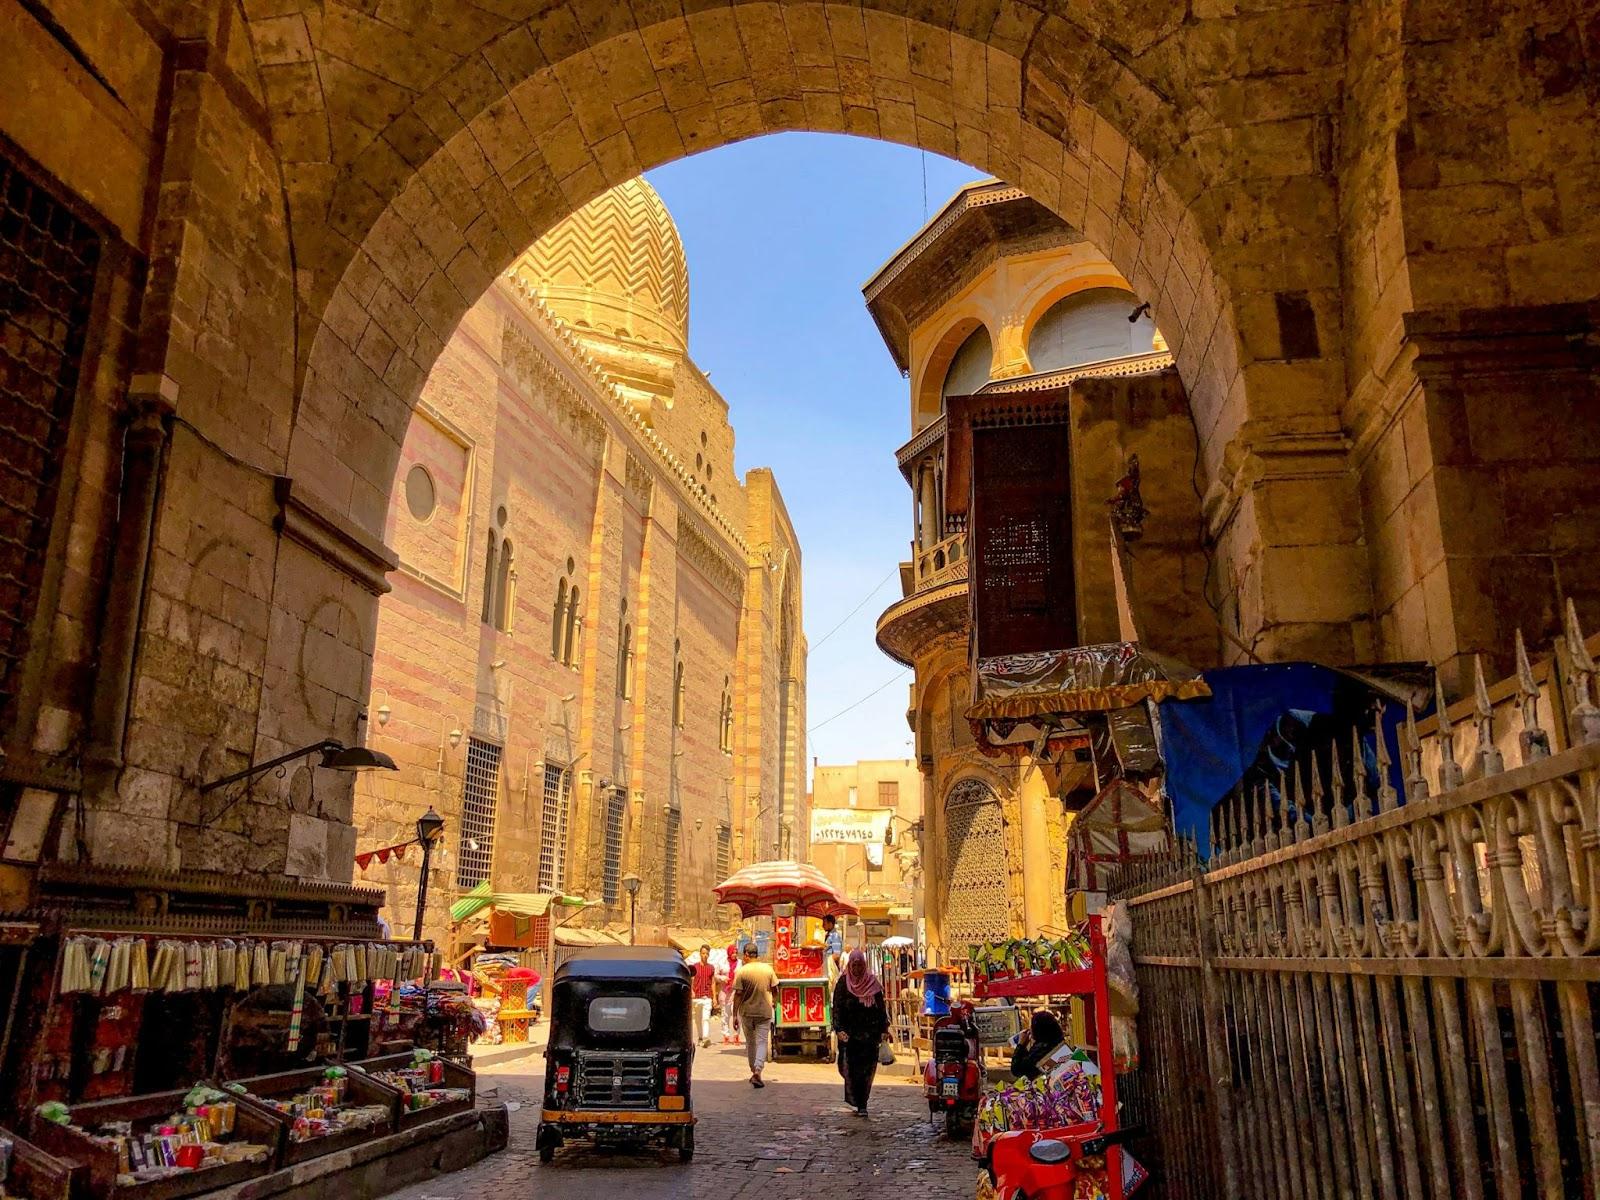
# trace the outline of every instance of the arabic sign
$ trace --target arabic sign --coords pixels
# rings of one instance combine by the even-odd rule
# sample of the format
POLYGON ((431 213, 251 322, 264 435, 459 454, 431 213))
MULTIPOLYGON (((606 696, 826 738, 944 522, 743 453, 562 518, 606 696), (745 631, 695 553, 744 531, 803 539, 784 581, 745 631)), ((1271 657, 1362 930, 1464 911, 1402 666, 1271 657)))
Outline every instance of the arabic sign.
POLYGON ((881 845, 885 843, 893 810, 888 808, 866 809, 842 808, 814 808, 811 813, 811 841, 813 845, 842 844, 881 845))

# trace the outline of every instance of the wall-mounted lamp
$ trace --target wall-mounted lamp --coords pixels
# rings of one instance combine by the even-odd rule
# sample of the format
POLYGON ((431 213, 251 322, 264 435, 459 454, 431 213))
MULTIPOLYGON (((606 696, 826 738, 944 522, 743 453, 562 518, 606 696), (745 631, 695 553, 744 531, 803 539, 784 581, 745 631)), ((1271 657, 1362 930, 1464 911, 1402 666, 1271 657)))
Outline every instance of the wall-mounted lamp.
MULTIPOLYGON (((236 782, 253 777, 303 757, 320 754, 321 758, 316 765, 331 769, 351 772, 373 769, 398 770, 392 757, 363 746, 347 747, 335 739, 324 739, 202 785, 198 788, 201 795, 236 782)), ((206 819, 207 824, 218 819, 238 800, 237 795, 220 810, 206 819)))
POLYGON ((1141 316, 1146 316, 1151 314, 1152 307, 1150 302, 1144 302, 1137 306, 1127 318, 1130 324, 1137 323, 1141 316))

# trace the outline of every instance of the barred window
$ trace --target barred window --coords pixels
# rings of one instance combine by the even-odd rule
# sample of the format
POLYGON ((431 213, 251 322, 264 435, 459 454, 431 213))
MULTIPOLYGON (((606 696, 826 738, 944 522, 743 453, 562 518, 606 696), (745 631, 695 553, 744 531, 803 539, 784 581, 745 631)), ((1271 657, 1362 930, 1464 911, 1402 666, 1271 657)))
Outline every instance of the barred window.
POLYGON ((5 448, 0 454, 0 719, 5 717, 19 690, 19 666, 26 652, 42 583, 61 477, 63 457, 84 355, 100 250, 99 236, 6 158, 0 156, 0 442, 5 448))
POLYGON ((470 737, 467 751, 455 882, 460 889, 471 889, 490 877, 497 808, 501 748, 493 744, 470 737))
POLYGON ((608 905, 617 903, 619 898, 626 806, 625 796, 619 791, 612 791, 606 799, 604 811, 604 857, 602 883, 603 900, 608 905))
POLYGON ((730 826, 726 824, 720 824, 717 829, 716 852, 716 875, 719 883, 727 879, 731 873, 732 831, 730 826))
POLYGON ((563 889, 570 801, 570 789, 567 767, 563 764, 547 762, 545 768, 542 805, 541 832, 536 886, 541 892, 554 893, 563 889))
POLYGON ((663 889, 662 904, 663 915, 669 918, 675 914, 677 906, 678 876, 681 829, 681 812, 674 807, 666 811, 665 828, 665 839, 662 884, 663 889))

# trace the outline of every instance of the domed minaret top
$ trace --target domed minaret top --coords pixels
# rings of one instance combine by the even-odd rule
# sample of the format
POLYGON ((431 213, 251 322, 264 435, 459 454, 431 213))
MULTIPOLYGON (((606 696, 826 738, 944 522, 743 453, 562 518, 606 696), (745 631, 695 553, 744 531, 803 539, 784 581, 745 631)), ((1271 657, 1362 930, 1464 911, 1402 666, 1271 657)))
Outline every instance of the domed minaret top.
POLYGON ((674 366, 687 354, 688 282, 686 261, 679 233, 660 196, 640 177, 608 190, 557 224, 517 260, 511 271, 529 285, 585 345, 611 377, 647 409, 658 403, 671 404, 674 366))

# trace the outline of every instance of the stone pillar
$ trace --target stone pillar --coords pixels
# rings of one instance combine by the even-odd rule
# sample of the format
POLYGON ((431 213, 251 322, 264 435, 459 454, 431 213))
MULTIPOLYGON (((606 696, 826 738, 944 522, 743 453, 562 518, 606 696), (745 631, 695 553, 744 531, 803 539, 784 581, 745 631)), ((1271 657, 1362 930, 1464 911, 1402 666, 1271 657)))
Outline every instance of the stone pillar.
POLYGON ((1021 825, 1021 864, 1023 879, 1024 926, 1027 937, 1037 937, 1044 926, 1052 923, 1052 898, 1059 885, 1053 878, 1051 866, 1048 807, 1053 800, 1044 772, 1029 760, 1023 767, 1018 793, 1021 825))
POLYGON ((940 530, 937 523, 938 507, 932 463, 925 460, 919 467, 918 473, 920 501, 920 549, 929 550, 940 538, 940 530))
POLYGON ((1433 661, 1457 691, 1469 685, 1472 655, 1481 654, 1491 679, 1510 672, 1513 634, 1519 628, 1530 645, 1545 644, 1559 631, 1564 598, 1571 596, 1586 622, 1600 612, 1600 515, 1600 428, 1595 415, 1600 404, 1600 303, 1492 309, 1451 309, 1407 314, 1403 354, 1411 358, 1393 420, 1375 437, 1365 467, 1375 575, 1380 581, 1380 631, 1384 657, 1433 661))

